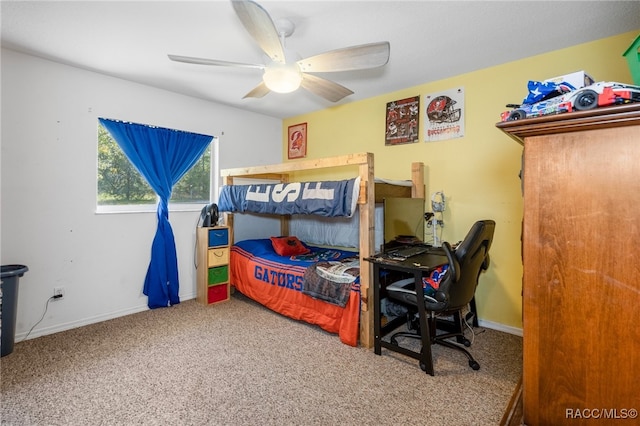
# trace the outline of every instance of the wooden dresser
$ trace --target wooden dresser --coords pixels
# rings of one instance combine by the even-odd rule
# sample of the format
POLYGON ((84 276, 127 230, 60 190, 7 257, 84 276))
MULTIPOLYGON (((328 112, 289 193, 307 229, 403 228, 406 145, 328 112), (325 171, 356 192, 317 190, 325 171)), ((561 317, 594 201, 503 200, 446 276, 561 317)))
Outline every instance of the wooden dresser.
POLYGON ((524 146, 523 309, 523 364, 522 399, 524 424, 531 426, 544 425, 579 425, 640 424, 640 296, 640 103, 617 106, 502 123, 498 127, 524 146))

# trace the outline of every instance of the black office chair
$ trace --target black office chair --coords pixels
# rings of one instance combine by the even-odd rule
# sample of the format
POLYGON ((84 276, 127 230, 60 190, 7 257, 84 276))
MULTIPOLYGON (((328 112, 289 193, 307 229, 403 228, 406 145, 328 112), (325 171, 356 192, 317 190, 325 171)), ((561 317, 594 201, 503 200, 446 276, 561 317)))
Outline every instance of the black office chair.
MULTIPOLYGON (((424 310, 418 306, 414 279, 406 279, 387 286, 388 298, 405 306, 409 309, 408 318, 409 329, 417 329, 417 333, 407 332, 402 332, 392 335, 390 339, 392 344, 397 345, 397 338, 402 337, 417 338, 428 344, 438 344, 461 351, 466 355, 469 361, 469 366, 474 370, 478 370, 480 365, 466 348, 472 343, 464 336, 464 326, 462 312, 473 301, 480 273, 489 267, 489 250, 494 234, 495 224, 494 220, 482 220, 474 224, 463 241, 453 250, 448 242, 443 243, 443 249, 448 259, 449 267, 433 296, 424 295, 424 310), (448 316, 453 315, 454 320, 452 332, 437 334, 437 317, 448 316), (424 312, 426 318, 420 319, 420 311, 424 312), (458 343, 447 340, 455 337, 458 343)), ((421 360, 420 365, 423 371, 427 371, 425 365, 421 360)))

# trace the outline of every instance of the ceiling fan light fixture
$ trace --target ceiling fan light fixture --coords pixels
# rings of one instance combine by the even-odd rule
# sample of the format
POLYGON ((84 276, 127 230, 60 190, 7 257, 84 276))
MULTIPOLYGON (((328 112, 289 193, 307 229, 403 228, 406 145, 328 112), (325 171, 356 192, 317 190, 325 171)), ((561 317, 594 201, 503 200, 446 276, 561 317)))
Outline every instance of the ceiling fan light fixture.
POLYGON ((267 64, 252 64, 174 55, 169 55, 170 60, 194 64, 242 68, 259 69, 263 71, 263 81, 242 98, 261 98, 270 92, 285 93, 295 92, 300 87, 331 102, 337 102, 354 92, 334 82, 313 74, 318 73, 366 70, 383 66, 388 63, 390 54, 390 42, 371 43, 337 49, 301 59, 298 54, 285 48, 285 39, 295 31, 295 24, 289 19, 280 19, 274 22, 266 10, 254 0, 231 0, 233 9, 245 29, 258 45, 262 51, 271 62, 267 64))
POLYGON ((297 65, 293 64, 288 65, 279 63, 273 63, 265 69, 263 76, 263 80, 266 86, 272 91, 278 93, 289 93, 298 89, 302 81, 302 75, 297 65))

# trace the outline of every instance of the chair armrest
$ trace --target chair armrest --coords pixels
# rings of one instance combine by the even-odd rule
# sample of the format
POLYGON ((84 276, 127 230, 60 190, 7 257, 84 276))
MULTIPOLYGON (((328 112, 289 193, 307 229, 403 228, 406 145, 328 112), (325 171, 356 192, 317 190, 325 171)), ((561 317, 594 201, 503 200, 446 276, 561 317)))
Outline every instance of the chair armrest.
POLYGON ((448 260, 449 266, 447 273, 451 274, 453 282, 457 282, 460 277, 460 265, 458 259, 454 253, 454 251, 451 247, 449 243, 445 241, 442 245, 446 256, 448 260))

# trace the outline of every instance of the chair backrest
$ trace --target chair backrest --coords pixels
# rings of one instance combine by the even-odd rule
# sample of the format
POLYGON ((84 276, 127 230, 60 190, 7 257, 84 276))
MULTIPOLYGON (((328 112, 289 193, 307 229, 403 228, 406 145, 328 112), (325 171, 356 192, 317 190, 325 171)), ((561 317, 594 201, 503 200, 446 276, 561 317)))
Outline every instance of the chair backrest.
POLYGON ((427 308, 434 310, 456 310, 465 306, 471 301, 474 296, 481 271, 487 268, 489 262, 488 252, 492 242, 496 223, 492 220, 484 220, 474 223, 464 240, 459 244, 454 252, 448 243, 443 243, 443 247, 449 259, 449 271, 441 283, 435 297, 440 303, 435 303, 431 306, 426 302, 427 308))

